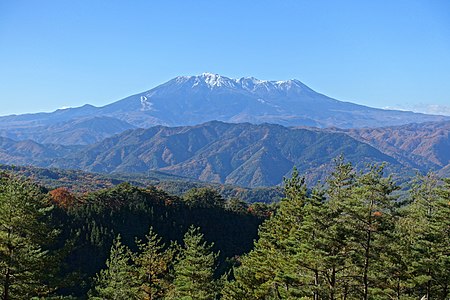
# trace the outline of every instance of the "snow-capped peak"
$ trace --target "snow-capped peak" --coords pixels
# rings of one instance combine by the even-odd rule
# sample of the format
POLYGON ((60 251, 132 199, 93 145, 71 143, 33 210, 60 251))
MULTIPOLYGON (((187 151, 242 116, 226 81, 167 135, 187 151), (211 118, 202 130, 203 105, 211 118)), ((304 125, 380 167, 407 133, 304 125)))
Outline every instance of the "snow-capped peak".
POLYGON ((203 85, 205 84, 208 88, 212 89, 218 87, 224 87, 235 88, 237 83, 233 80, 227 77, 212 73, 205 72, 207 73, 204 73, 199 76, 193 76, 194 80, 194 81, 192 86, 194 87, 199 85, 203 85))
POLYGON ((213 73, 206 72, 196 76, 180 76, 176 78, 176 84, 188 84, 189 87, 206 87, 211 90, 217 88, 243 89, 250 92, 261 91, 272 91, 270 92, 284 91, 294 89, 303 89, 308 88, 299 81, 294 79, 283 81, 277 81, 261 80, 254 77, 244 77, 237 79, 228 78, 228 77, 213 73))
POLYGON ((229 80, 227 80, 221 76, 217 74, 209 73, 203 73, 201 76, 204 80, 207 85, 211 87, 217 86, 221 86, 229 80))
POLYGON ((202 77, 209 78, 219 78, 223 76, 220 75, 215 73, 205 72, 201 74, 202 77))

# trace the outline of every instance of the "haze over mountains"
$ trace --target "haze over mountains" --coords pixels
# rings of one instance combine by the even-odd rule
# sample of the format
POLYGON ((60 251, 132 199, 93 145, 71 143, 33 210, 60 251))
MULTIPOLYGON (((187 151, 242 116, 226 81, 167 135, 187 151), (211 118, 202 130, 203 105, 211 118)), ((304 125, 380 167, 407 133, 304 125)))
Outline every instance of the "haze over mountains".
POLYGON ((131 96, 103 107, 85 106, 60 110, 53 112, 0 117, 0 163, 15 164, 31 164, 41 166, 79 169, 98 172, 145 173, 152 169, 202 180, 248 186, 277 185, 295 166, 311 180, 316 180, 329 169, 332 159, 342 153, 358 166, 368 162, 388 162, 391 170, 398 173, 433 170, 450 174, 450 117, 429 115, 400 111, 376 109, 336 100, 316 92, 297 80, 279 81, 268 81, 251 78, 232 79, 215 74, 205 73, 199 76, 184 76, 175 78, 151 90, 131 96))

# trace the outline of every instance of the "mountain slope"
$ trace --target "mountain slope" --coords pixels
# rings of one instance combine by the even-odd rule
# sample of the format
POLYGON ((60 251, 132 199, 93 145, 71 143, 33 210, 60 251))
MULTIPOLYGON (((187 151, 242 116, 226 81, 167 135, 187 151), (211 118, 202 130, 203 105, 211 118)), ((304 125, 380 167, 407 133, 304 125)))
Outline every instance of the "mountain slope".
POLYGON ((393 127, 370 128, 360 129, 353 129, 340 132, 345 132, 351 136, 363 142, 371 145, 385 153, 396 158, 406 164, 416 168, 427 169, 436 169, 443 168, 450 164, 450 122, 432 122, 434 123, 411 124, 393 127))
POLYGON ((64 146, 52 144, 40 144, 33 141, 16 141, 5 138, 0 138, 0 163, 24 165, 31 164, 40 166, 64 168, 106 173, 122 173, 147 174, 151 171, 158 171, 205 181, 254 187, 279 184, 284 176, 288 176, 294 166, 311 181, 319 180, 329 169, 333 159, 342 153, 359 168, 370 162, 389 162, 389 171, 397 173, 434 170, 439 174, 448 176, 450 168, 450 122, 414 124, 401 126, 370 129, 349 129, 289 128, 273 124, 264 124, 256 125, 247 123, 233 124, 214 121, 199 125, 176 127, 155 126, 148 129, 132 129, 104 140, 93 145, 79 146, 64 146))
POLYGON ((101 108, 99 113, 119 118, 138 127, 147 127, 154 124, 160 124, 172 126, 187 125, 193 125, 212 120, 228 122, 274 123, 289 126, 295 126, 302 125, 320 127, 328 127, 333 126, 343 128, 366 127, 376 127, 380 125, 397 125, 417 122, 438 121, 450 118, 439 116, 433 116, 402 111, 376 109, 336 100, 316 92, 297 80, 277 81, 269 81, 252 78, 231 79, 220 75, 205 73, 199 76, 188 76, 178 77, 149 91, 132 96, 101 108))
POLYGON ((113 135, 135 127, 125 122, 118 119, 107 117, 97 117, 85 117, 72 119, 68 121, 58 123, 51 125, 26 126, 17 128, 0 129, 0 136, 20 141, 23 140, 32 140, 39 143, 48 144, 73 145, 82 145, 93 144, 113 135))
POLYGON ((0 163, 19 165, 34 165, 41 166, 48 165, 52 160, 63 157, 74 152, 79 151, 80 147, 74 146, 65 146, 49 144, 45 145, 29 140, 21 141, 16 141, 6 138, 0 137, 0 163))
POLYGON ((75 108, 62 109, 54 112, 0 117, 0 136, 20 140, 31 139, 42 143, 89 144, 97 142, 104 138, 134 127, 148 128, 155 125, 176 126, 194 125, 214 120, 235 123, 248 122, 256 124, 273 123, 288 126, 305 126, 351 128, 388 126, 437 121, 450 120, 450 117, 428 115, 409 112, 377 109, 355 104, 336 100, 316 92, 297 80, 277 81, 260 80, 252 77, 248 78, 232 79, 215 74, 205 73, 198 76, 179 76, 148 91, 134 95, 102 107, 95 107, 91 105, 75 108), (92 118, 100 118, 81 129, 78 125, 92 118))
POLYGON ((244 124, 231 124, 215 121, 196 126, 178 127, 174 128, 159 126, 148 129, 136 129, 107 139, 102 142, 53 162, 51 166, 61 168, 80 168, 84 170, 98 172, 141 173, 145 174, 149 170, 158 170, 173 174, 207 181, 248 186, 252 187, 279 184, 284 176, 289 175, 294 165, 312 181, 319 179, 330 166, 336 156, 343 154, 358 166, 362 166, 368 162, 388 162, 393 170, 401 170, 401 164, 391 157, 366 144, 360 142, 343 133, 331 133, 318 130, 291 129, 278 125, 264 124, 260 125, 244 124))

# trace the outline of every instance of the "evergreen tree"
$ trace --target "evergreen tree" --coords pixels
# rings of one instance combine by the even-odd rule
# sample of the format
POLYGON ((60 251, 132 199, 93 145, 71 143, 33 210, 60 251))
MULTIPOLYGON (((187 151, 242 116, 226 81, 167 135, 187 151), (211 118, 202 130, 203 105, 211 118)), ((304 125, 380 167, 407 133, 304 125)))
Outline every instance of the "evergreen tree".
POLYGON ((200 188, 193 188, 187 191, 183 196, 185 203, 192 207, 196 207, 207 208, 218 207, 223 208, 225 205, 225 200, 215 189, 207 187, 200 188))
POLYGON ((315 300, 324 295, 324 281, 322 275, 325 269, 324 260, 328 254, 324 246, 326 242, 323 227, 324 222, 322 220, 325 214, 324 195, 321 187, 317 187, 312 192, 310 197, 305 197, 305 202, 302 208, 301 219, 299 218, 288 238, 286 242, 286 247, 292 257, 290 260, 292 264, 297 266, 294 273, 289 275, 290 280, 295 279, 300 284, 300 291, 294 292, 295 290, 291 288, 288 293, 291 297, 302 296, 306 293, 306 296, 311 296, 315 300))
POLYGON ((341 155, 335 161, 335 167, 327 179, 327 184, 326 193, 327 201, 320 211, 316 214, 318 230, 320 238, 320 243, 319 248, 323 249, 324 253, 323 257, 324 261, 323 274, 327 286, 326 290, 327 298, 331 300, 338 298, 346 299, 351 289, 351 281, 349 276, 352 267, 350 259, 352 252, 349 242, 349 237, 351 230, 341 220, 344 214, 344 204, 351 199, 356 182, 355 175, 355 171, 351 163, 346 163, 341 155))
POLYGON ((100 271, 94 280, 94 287, 90 294, 90 299, 105 299, 116 300, 139 299, 139 283, 136 278, 135 267, 131 265, 132 259, 132 254, 128 248, 121 243, 120 234, 114 241, 110 252, 110 256, 106 263, 106 269, 100 271))
POLYGON ((253 250, 241 259, 241 265, 234 269, 234 280, 227 283, 223 291, 224 299, 281 299, 311 295, 307 285, 311 283, 311 272, 302 265, 297 264, 294 241, 290 238, 298 229, 303 220, 305 203, 307 203, 307 192, 303 179, 294 168, 292 178, 285 179, 284 190, 286 197, 282 200, 278 209, 273 215, 260 226, 258 239, 253 250))
POLYGON ((383 166, 371 166, 368 172, 357 175, 350 164, 343 163, 343 159, 337 159, 335 170, 327 181, 327 188, 317 187, 309 193, 295 170, 292 178, 285 181, 285 190, 286 198, 281 201, 279 208, 274 215, 261 226, 258 239, 253 250, 241 259, 241 265, 234 270, 235 280, 227 283, 223 293, 225 299, 316 299, 388 299, 389 294, 383 282, 390 278, 390 274, 383 272, 385 253, 393 253, 390 245, 394 243, 394 225, 398 218, 395 192, 398 188, 389 177, 383 177, 383 166))
POLYGON ((34 296, 45 295, 50 292, 47 282, 51 279, 54 270, 51 256, 48 251, 48 247, 58 232, 50 228, 49 215, 52 208, 45 196, 36 186, 28 182, 3 173, 0 177, 0 291, 1 299, 25 299, 34 296))
POLYGON ((198 300, 209 300, 214 299, 218 296, 218 291, 216 283, 214 279, 214 274, 217 256, 211 250, 212 245, 208 245, 204 240, 203 236, 198 229, 191 226, 184 236, 181 252, 174 266, 174 273, 173 290, 168 298, 173 299, 198 300))
POLYGON ((352 272, 348 275, 355 280, 353 297, 366 300, 374 296, 378 291, 378 287, 380 271, 376 264, 381 261, 380 254, 386 251, 389 244, 392 240, 391 234, 395 223, 396 212, 395 197, 392 193, 397 190, 398 186, 394 184, 390 177, 383 177, 384 165, 380 166, 372 165, 369 171, 356 177, 355 187, 353 188, 351 197, 342 202, 342 213, 339 221, 347 228, 347 239, 352 252, 352 272))
POLYGON ((238 198, 233 197, 226 202, 225 207, 226 210, 241 214, 244 214, 248 212, 248 204, 244 201, 238 198))
POLYGON ((166 249, 165 245, 161 241, 161 237, 160 239, 151 227, 145 241, 145 242, 137 240, 137 243, 140 253, 134 257, 134 260, 137 271, 138 281, 142 283, 140 287, 141 293, 141 299, 161 299, 166 293, 170 286, 169 277, 169 268, 174 257, 174 252, 173 248, 166 249))
POLYGON ((409 267, 412 277, 410 281, 416 296, 419 297, 426 296, 427 299, 445 299, 449 296, 450 274, 450 254, 448 250, 450 246, 450 185, 448 180, 444 181, 445 185, 440 185, 438 180, 433 174, 429 174, 419 179, 411 191, 412 202, 408 209, 408 214, 402 221, 403 228, 408 242, 409 267))
POLYGON ((443 184, 438 189, 439 200, 438 207, 436 214, 437 223, 438 241, 436 250, 437 254, 436 264, 437 266, 436 271, 436 284, 438 287, 437 296, 443 299, 448 299, 450 296, 450 223, 450 178, 448 178, 443 180, 443 184))

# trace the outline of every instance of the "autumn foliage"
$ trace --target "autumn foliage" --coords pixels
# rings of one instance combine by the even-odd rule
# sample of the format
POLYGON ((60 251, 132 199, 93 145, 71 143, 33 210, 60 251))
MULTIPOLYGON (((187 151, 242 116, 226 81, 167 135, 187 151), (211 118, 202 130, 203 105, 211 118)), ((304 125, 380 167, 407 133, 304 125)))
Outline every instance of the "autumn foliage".
POLYGON ((53 202, 60 207, 64 208, 68 208, 72 206, 76 203, 77 200, 74 194, 71 193, 67 188, 63 187, 59 187, 49 192, 50 195, 53 202))

